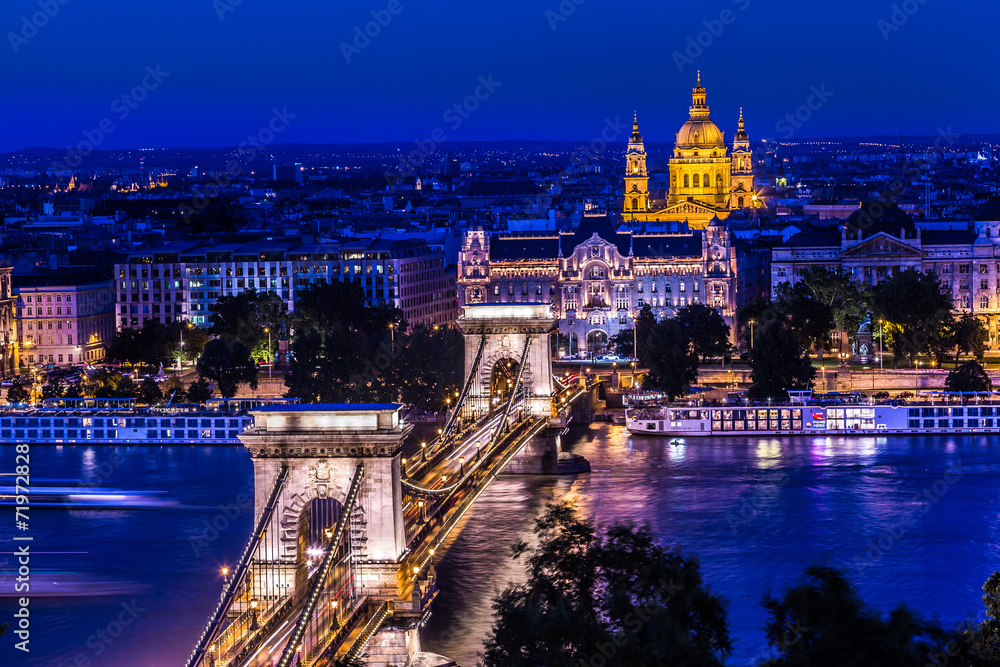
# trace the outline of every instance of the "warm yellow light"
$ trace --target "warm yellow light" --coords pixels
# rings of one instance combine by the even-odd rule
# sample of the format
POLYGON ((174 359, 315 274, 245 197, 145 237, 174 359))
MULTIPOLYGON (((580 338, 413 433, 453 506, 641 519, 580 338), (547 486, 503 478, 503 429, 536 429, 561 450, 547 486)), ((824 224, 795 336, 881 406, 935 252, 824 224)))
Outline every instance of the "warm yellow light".
POLYGON ((225 566, 223 566, 221 570, 223 576, 228 576, 229 572, 229 568, 225 566))

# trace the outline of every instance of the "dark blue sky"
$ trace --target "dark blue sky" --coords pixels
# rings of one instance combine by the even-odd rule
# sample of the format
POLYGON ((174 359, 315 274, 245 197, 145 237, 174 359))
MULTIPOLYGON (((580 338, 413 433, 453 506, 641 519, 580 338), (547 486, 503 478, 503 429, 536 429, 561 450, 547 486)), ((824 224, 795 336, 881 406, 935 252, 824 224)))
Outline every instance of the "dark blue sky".
POLYGON ((59 8, 35 34, 21 18, 41 12, 39 0, 4 0, 0 22, 0 152, 35 146, 73 146, 107 117, 115 129, 100 139, 100 148, 235 145, 268 124, 274 107, 296 114, 275 142, 355 142, 416 141, 440 128, 449 140, 536 139, 589 140, 600 135, 608 117, 628 121, 636 107, 648 141, 669 141, 686 116, 696 69, 701 69, 713 117, 731 138, 741 104, 752 139, 786 136, 778 121, 808 101, 812 85, 832 93, 794 133, 801 137, 899 133, 929 135, 950 126, 955 134, 1000 133, 999 53, 991 44, 993 27, 1000 23, 1000 2, 934 0, 840 0, 836 3, 775 0, 702 0, 695 2, 572 0, 435 1, 431 0, 270 0, 171 0, 163 3, 128 0, 40 0, 59 8), (356 28, 372 20, 372 10, 392 18, 348 64, 341 42, 353 43, 356 28), (148 65, 169 74, 121 119, 125 105, 113 101, 143 82, 148 65), (477 91, 478 77, 492 76, 500 84, 466 119, 444 113, 477 91), (704 31, 702 52, 679 72, 674 58, 704 31), (708 33, 704 21, 713 22, 718 36, 708 33))

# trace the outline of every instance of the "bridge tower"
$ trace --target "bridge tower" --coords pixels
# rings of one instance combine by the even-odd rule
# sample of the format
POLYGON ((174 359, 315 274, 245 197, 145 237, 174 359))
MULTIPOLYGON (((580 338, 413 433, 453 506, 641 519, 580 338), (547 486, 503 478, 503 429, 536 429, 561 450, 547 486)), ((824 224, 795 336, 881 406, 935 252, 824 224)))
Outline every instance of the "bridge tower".
POLYGON ((255 486, 255 519, 262 517, 269 493, 283 465, 288 467, 283 494, 265 531, 276 538, 262 541, 256 565, 267 565, 267 571, 284 573, 267 582, 257 582, 258 586, 273 589, 266 592, 278 597, 304 590, 310 566, 304 535, 311 524, 315 530, 317 507, 335 508, 344 504, 358 463, 364 462, 364 478, 350 522, 352 550, 355 559, 356 587, 363 587, 363 595, 374 598, 393 598, 399 596, 398 564, 407 548, 402 503, 400 456, 402 444, 412 427, 400 419, 401 404, 314 404, 310 405, 266 406, 253 411, 254 426, 239 436, 253 458, 255 486))
POLYGON ((525 405, 530 414, 540 417, 551 417, 553 386, 550 345, 550 334, 556 330, 557 320, 549 303, 506 303, 502 304, 473 304, 464 306, 462 315, 457 322, 465 337, 465 369, 477 368, 468 396, 463 404, 461 416, 465 419, 476 417, 501 402, 498 396, 498 382, 504 382, 504 374, 516 375, 516 367, 523 362, 524 366, 521 380, 526 394, 525 405))

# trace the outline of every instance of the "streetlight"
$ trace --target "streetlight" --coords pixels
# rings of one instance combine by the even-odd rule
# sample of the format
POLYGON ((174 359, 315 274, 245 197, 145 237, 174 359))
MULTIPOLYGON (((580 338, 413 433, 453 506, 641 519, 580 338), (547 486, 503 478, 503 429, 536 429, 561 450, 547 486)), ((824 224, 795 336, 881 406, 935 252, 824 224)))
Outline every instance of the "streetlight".
POLYGON ((183 333, 185 328, 189 328, 194 325, 189 321, 184 321, 180 329, 180 348, 177 360, 177 369, 179 373, 182 369, 182 365, 183 345, 184 345, 183 338, 183 333))
POLYGON ((464 461, 465 461, 464 457, 459 457, 460 469, 460 476, 464 476, 464 461))
POLYGON ((391 344, 395 345, 394 344, 394 323, 390 323, 389 326, 391 338, 391 344))
POLYGON ((273 360, 271 350, 271 333, 268 326, 263 329, 268 335, 268 342, 267 353, 269 372, 269 379, 273 378, 272 377, 272 372, 273 360))
POLYGON ((750 319, 749 321, 751 333, 750 348, 753 349, 754 345, 754 327, 755 323, 756 323, 754 319, 750 319))

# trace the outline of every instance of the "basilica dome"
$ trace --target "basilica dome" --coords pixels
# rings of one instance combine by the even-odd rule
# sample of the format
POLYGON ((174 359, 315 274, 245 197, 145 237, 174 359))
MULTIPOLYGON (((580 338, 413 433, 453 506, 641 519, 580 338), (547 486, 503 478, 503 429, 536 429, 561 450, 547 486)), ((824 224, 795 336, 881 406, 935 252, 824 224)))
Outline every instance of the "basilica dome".
POLYGON ((710 118, 690 119, 681 127, 676 136, 676 148, 725 148, 723 133, 710 118))

